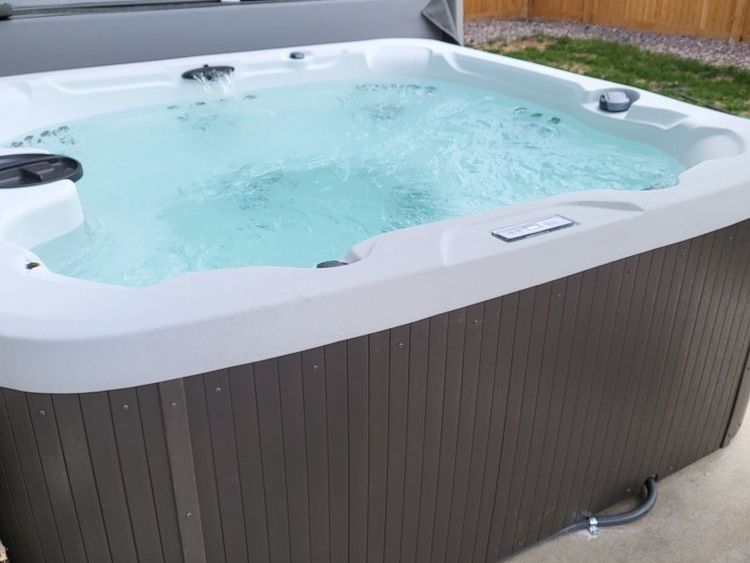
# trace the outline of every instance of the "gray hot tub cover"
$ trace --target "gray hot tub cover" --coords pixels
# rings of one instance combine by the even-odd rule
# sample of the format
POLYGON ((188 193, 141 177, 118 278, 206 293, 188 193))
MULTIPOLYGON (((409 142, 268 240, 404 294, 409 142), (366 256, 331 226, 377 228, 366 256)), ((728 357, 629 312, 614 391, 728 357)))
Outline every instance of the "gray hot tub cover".
POLYGON ((421 12, 422 16, 448 36, 457 44, 461 43, 457 25, 450 6, 448 0, 431 0, 421 12))

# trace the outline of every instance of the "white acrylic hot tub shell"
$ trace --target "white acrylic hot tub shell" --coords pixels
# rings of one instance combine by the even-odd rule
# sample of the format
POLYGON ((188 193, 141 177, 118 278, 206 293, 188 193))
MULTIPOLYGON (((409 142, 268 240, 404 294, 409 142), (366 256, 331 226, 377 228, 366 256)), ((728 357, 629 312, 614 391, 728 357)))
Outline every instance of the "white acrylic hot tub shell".
POLYGON ((0 125, 0 145, 25 131, 109 111, 192 98, 199 86, 180 79, 181 71, 203 64, 233 64, 238 88, 257 88, 347 77, 402 74, 458 81, 498 90, 558 109, 603 130, 654 144, 679 158, 689 167, 674 189, 632 192, 610 191, 582 185, 582 191, 501 208, 480 214, 388 233, 359 243, 348 254, 351 266, 328 269, 254 267, 185 273, 150 287, 130 288, 93 283, 57 275, 42 267, 26 270, 27 262, 39 259, 27 249, 75 228, 84 219, 73 183, 66 181, 20 190, 0 190, 0 387, 43 393, 85 392, 130 387, 252 362, 386 329, 550 281, 599 265, 713 231, 750 217, 750 121, 695 107, 633 88, 639 99, 626 114, 605 114, 597 110, 598 95, 614 84, 434 41, 403 39, 302 47, 304 61, 290 61, 288 49, 219 55, 0 78, 0 103, 5 117, 0 125), (510 244, 490 236, 493 229, 556 214, 575 220, 574 227, 510 244))

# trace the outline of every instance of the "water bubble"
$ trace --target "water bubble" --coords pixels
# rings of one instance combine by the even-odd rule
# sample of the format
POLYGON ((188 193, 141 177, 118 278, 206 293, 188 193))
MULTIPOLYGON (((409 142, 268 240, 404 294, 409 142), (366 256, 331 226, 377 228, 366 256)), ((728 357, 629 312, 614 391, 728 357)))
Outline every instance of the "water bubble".
POLYGON ((555 128, 551 127, 547 125, 545 125, 539 129, 539 133, 543 138, 547 139, 558 138, 560 135, 559 131, 555 128))
POLYGON ((368 109, 368 113, 373 120, 386 121, 394 120, 403 113, 405 109, 403 105, 386 103, 375 106, 368 109))

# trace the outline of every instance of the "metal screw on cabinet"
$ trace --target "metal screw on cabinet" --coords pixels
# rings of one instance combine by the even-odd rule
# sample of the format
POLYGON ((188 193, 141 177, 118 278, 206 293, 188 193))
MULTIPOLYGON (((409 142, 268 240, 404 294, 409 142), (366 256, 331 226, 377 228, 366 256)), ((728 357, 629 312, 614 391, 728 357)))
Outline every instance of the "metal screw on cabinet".
POLYGON ((172 402, 170 405, 171 408, 175 408, 177 407, 177 403, 176 402, 172 402))
POLYGON ((480 322, 478 319, 474 319, 473 321, 473 325, 475 326, 478 326, 480 322))
POLYGON ((399 348, 403 348, 405 345, 406 344, 402 341, 401 340, 398 344, 398 345, 399 348))
POLYGON ((222 392, 222 388, 220 387, 216 387, 215 390, 216 393, 219 394, 222 392))
POLYGON ((129 405, 127 404, 123 404, 121 408, 123 412, 127 412, 129 409, 129 405))
POLYGON ((46 411, 44 410, 40 410, 39 413, 40 416, 45 417, 46 415, 46 411))
POLYGON ((314 372, 315 371, 318 371, 320 368, 318 364, 313 364, 312 368, 314 372))
POLYGON ((185 516, 189 519, 192 518, 192 514, 191 512, 187 512, 185 516))

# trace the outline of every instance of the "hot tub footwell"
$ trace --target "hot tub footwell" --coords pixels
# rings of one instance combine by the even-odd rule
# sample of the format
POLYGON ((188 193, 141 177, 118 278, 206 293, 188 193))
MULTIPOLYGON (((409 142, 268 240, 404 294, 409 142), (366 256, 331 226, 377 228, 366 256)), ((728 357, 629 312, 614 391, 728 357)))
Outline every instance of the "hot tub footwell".
POLYGON ((750 221, 693 239, 635 256, 519 292, 388 330, 273 359, 157 384, 99 393, 47 395, 3 389, 0 407, 0 530, 13 562, 212 562, 269 561, 494 562, 587 515, 635 493, 649 475, 665 476, 727 443, 740 423, 750 389, 747 360, 750 337, 750 221))

